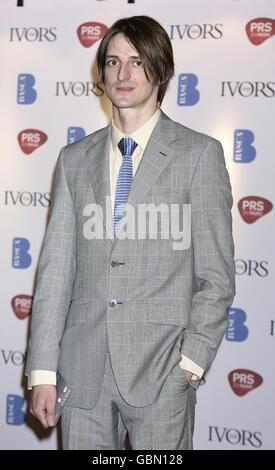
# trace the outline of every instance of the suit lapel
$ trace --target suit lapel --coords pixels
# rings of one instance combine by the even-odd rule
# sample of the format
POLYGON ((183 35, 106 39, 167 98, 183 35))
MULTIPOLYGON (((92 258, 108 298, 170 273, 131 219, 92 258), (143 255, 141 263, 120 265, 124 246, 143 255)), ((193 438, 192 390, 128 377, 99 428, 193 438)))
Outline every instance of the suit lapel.
POLYGON ((175 153, 172 145, 170 144, 176 140, 176 136, 173 122, 163 113, 162 113, 159 120, 156 125, 149 140, 134 178, 129 192, 128 203, 137 203, 143 198, 166 167, 175 153))
POLYGON ((87 167, 90 179, 93 189, 97 205, 101 206, 103 217, 103 226, 108 238, 112 242, 111 238, 113 237, 112 218, 112 210, 110 196, 110 176, 109 165, 110 151, 111 129, 111 124, 100 131, 94 139, 94 145, 88 150, 86 155, 87 167))

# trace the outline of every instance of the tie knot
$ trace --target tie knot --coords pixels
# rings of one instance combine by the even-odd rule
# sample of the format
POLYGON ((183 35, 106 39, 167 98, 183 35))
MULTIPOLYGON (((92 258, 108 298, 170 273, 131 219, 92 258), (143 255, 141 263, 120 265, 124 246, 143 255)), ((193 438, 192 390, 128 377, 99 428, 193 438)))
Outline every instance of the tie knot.
POLYGON ((119 149, 123 157, 124 156, 132 156, 132 155, 134 151, 137 146, 137 144, 132 138, 128 137, 121 139, 118 144, 119 149))

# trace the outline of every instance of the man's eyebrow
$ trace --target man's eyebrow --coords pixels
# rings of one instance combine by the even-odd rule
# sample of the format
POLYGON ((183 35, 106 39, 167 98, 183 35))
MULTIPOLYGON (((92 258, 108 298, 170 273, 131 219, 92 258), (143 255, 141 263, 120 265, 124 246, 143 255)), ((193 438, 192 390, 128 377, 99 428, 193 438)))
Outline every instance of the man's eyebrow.
MULTIPOLYGON (((115 55, 111 54, 107 54, 109 55, 106 55, 106 59, 109 58, 121 59, 120 58, 120 57, 114 54, 115 55)), ((136 59, 140 59, 140 56, 136 56, 132 55, 128 57, 131 57, 129 58, 136 59)))

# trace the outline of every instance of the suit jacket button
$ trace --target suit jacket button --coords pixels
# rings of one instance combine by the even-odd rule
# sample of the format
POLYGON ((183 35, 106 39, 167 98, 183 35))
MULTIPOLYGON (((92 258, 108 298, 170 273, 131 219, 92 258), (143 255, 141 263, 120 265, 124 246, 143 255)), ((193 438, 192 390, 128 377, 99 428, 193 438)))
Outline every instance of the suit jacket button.
POLYGON ((117 300, 113 299, 109 301, 109 306, 112 307, 116 306, 117 304, 117 300))

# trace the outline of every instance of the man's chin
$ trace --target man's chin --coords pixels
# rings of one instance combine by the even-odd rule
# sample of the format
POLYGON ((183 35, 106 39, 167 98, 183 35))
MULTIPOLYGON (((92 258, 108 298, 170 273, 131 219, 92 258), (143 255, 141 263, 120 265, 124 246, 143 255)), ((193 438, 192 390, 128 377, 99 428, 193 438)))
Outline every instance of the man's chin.
POLYGON ((129 109, 134 107, 134 104, 133 103, 129 103, 116 101, 117 102, 112 102, 113 106, 114 106, 118 109, 129 109))

